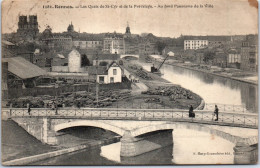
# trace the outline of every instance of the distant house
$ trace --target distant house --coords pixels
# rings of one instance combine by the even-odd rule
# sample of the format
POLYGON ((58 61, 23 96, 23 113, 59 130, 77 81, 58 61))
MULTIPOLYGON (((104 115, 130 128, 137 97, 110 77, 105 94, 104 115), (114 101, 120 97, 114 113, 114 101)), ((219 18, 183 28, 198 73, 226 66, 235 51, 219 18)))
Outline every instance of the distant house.
POLYGON ((228 56, 227 60, 228 58, 227 62, 227 66, 233 68, 238 68, 238 69, 240 68, 241 60, 240 50, 238 49, 230 49, 228 52, 228 56))
POLYGON ((118 34, 114 32, 115 33, 109 34, 108 33, 104 39, 103 44, 103 50, 105 53, 118 54, 123 54, 125 53, 124 48, 124 39, 122 34, 118 34))
POLYGON ((14 44, 8 41, 3 40, 2 43, 2 57, 4 58, 15 57, 17 51, 16 50, 17 46, 14 44))
POLYGON ((112 62, 109 66, 105 67, 106 66, 93 66, 90 68, 89 69, 89 75, 96 76, 96 81, 101 84, 117 83, 121 83, 122 82, 123 70, 116 62, 112 62))
POLYGON ((228 67, 227 66, 227 54, 221 49, 217 49, 217 51, 215 51, 215 56, 212 63, 214 64, 212 65, 218 66, 224 68, 228 67))
POLYGON ((90 62, 87 55, 85 54, 81 54, 81 52, 76 49, 74 49, 68 53, 55 53, 52 61, 52 72, 57 72, 76 73, 86 73, 87 69, 90 64, 90 62))
POLYGON ((68 62, 69 72, 81 72, 81 54, 76 50, 74 49, 69 53, 68 58, 68 62))
POLYGON ((242 42, 241 53, 241 69, 245 71, 257 72, 258 70, 258 36, 256 35, 247 35, 246 38, 246 40, 242 42))

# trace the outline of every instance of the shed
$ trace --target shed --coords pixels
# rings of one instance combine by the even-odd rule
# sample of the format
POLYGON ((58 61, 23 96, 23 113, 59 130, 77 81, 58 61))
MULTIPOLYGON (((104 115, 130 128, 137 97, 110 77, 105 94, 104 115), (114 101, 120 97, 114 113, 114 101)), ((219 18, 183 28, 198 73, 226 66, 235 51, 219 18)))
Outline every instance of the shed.
POLYGON ((46 71, 35 65, 25 59, 21 57, 13 57, 11 58, 2 58, 3 62, 8 62, 8 71, 20 78, 23 79, 27 79, 36 77, 41 76, 46 74, 46 71))

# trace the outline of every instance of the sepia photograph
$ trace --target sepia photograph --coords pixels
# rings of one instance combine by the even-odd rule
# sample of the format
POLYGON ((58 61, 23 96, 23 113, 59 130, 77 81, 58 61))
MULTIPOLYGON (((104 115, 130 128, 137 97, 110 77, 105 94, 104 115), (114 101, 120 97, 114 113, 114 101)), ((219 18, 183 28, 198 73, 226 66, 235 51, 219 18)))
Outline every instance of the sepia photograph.
POLYGON ((1 6, 1 114, 1 157, 3 166, 88 166, 121 165, 227 165, 241 164, 252 165, 258 164, 258 0, 146 0, 142 1, 132 0, 3 0, 1 6))

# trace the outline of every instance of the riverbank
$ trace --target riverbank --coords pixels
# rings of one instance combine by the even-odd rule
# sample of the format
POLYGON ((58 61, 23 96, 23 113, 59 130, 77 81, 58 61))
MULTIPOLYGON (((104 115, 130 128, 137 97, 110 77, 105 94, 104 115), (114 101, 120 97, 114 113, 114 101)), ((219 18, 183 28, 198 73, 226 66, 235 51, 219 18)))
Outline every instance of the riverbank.
POLYGON ((60 141, 60 146, 52 146, 44 144, 32 136, 27 133, 24 129, 17 125, 14 121, 10 120, 4 121, 2 119, 2 164, 7 165, 20 165, 35 161, 68 153, 77 151, 82 149, 94 147, 99 147, 97 146, 113 143, 119 141, 119 137, 117 137, 113 134, 109 132, 101 130, 97 131, 98 128, 91 128, 88 130, 84 131, 84 135, 80 135, 81 129, 77 131, 73 130, 69 131, 69 130, 65 131, 66 135, 60 141))
MULTIPOLYGON (((231 72, 230 74, 228 73, 224 74, 220 72, 216 73, 217 72, 211 72, 210 70, 206 69, 199 69, 198 70, 197 65, 194 67, 192 67, 192 64, 179 63, 167 62, 167 60, 164 64, 175 66, 187 69, 196 71, 205 73, 221 77, 230 79, 238 81, 247 83, 255 85, 258 85, 258 81, 256 80, 250 80, 250 76, 242 78, 230 76, 233 74, 231 72)), ((155 60, 158 62, 161 62, 157 60, 155 60)))
POLYGON ((131 108, 131 104, 132 102, 132 107, 141 108, 145 107, 149 109, 150 108, 155 108, 153 109, 159 108, 188 109, 191 104, 194 108, 194 109, 198 107, 203 108, 203 100, 200 96, 189 90, 180 86, 181 85, 176 85, 163 78, 157 74, 151 73, 146 70, 142 67, 141 63, 137 61, 124 61, 123 67, 137 78, 138 78, 138 82, 133 84, 139 85, 140 83, 146 86, 148 88, 140 93, 142 94, 131 95, 133 96, 127 101, 123 103, 129 103, 131 108), (149 94, 152 92, 154 94, 149 94))
POLYGON ((117 142, 120 140, 120 137, 114 137, 109 139, 93 142, 84 145, 80 145, 64 149, 57 150, 55 151, 32 156, 26 157, 21 158, 8 161, 1 163, 5 166, 15 166, 20 165, 18 166, 26 165, 31 164, 29 165, 34 165, 34 162, 38 162, 46 159, 51 158, 62 155, 70 153, 76 152, 87 149, 91 149, 99 147, 103 145, 106 145, 117 142))

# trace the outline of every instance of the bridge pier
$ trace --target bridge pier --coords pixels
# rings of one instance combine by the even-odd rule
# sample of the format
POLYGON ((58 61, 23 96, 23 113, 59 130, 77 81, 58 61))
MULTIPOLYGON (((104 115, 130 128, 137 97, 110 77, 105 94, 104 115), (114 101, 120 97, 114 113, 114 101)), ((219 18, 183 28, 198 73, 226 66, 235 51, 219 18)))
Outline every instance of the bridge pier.
POLYGON ((126 131, 121 139, 121 147, 120 156, 123 157, 132 157, 140 155, 157 149, 173 144, 172 130, 164 130, 152 132, 144 135, 138 136, 136 137, 132 136, 131 131, 127 130, 129 131, 126 131))
POLYGON ((29 134, 33 136, 37 139, 44 143, 51 145, 57 145, 57 140, 55 131, 51 130, 51 119, 47 117, 37 118, 33 117, 31 118, 13 118, 14 121, 20 126, 26 130, 29 134))
POLYGON ((248 145, 242 142, 238 142, 234 148, 234 163, 237 164, 250 164, 255 163, 257 162, 258 154, 258 144, 252 145, 248 145))

